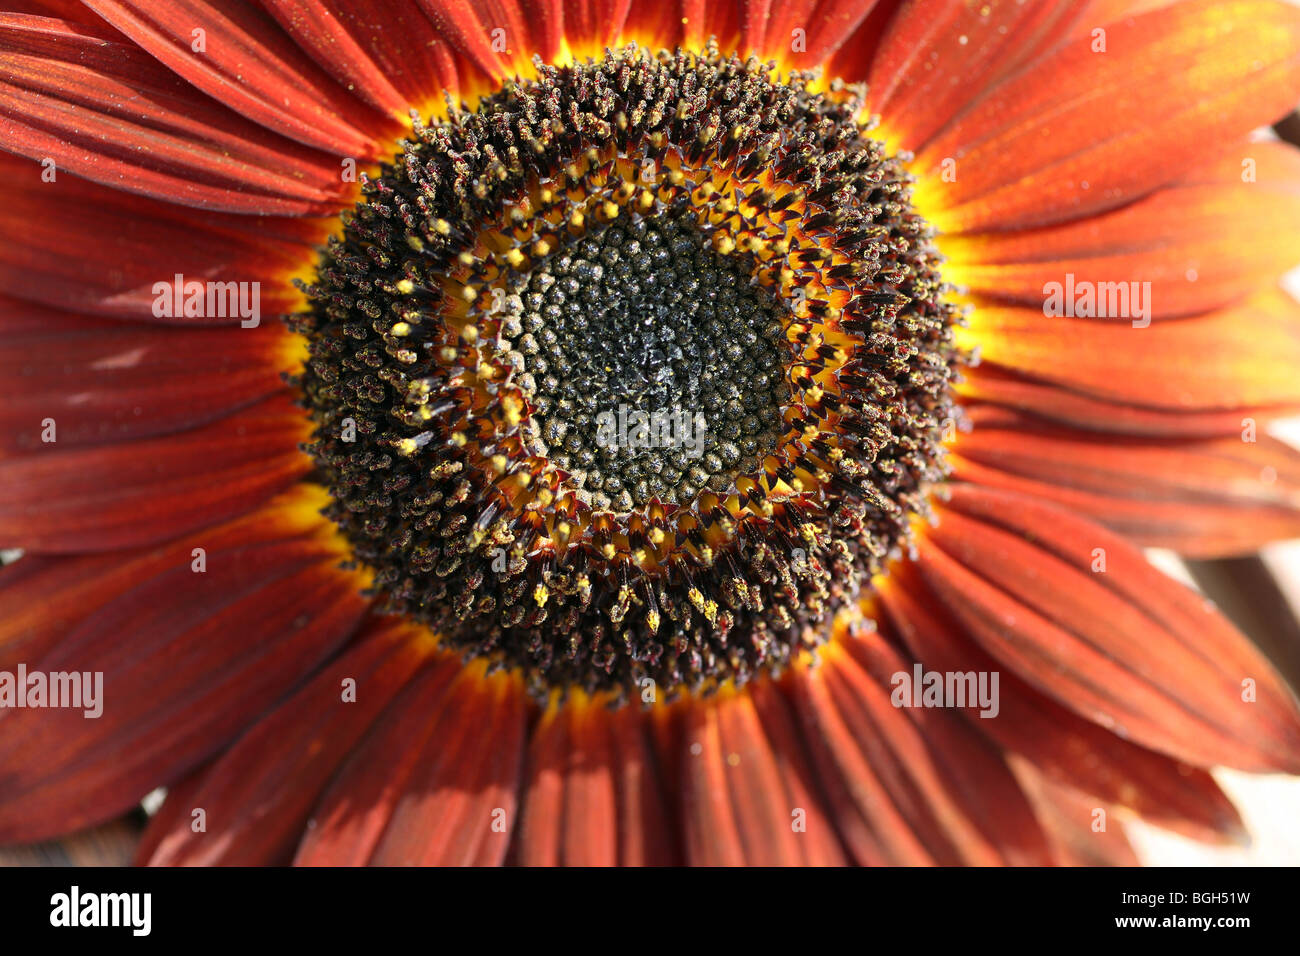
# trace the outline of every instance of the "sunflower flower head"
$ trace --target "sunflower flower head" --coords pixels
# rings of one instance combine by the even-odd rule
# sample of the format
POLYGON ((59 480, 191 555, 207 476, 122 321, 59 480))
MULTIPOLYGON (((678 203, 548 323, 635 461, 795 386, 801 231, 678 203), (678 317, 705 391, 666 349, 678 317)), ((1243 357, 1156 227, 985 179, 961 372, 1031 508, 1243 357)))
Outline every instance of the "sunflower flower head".
POLYGON ((116 819, 165 788, 136 853, 149 863, 1015 864, 1135 862, 1125 827, 1138 819, 1208 843, 1240 841, 1246 826, 1218 781, 1219 768, 1300 775, 1300 706, 1284 676, 1224 615, 1147 560, 1147 546, 1202 560, 1238 556, 1300 534, 1300 455, 1269 428, 1300 409, 1300 307, 1277 282, 1300 258, 1300 152, 1267 131, 1300 100, 1300 11, 1269 0, 845 0, 676 3, 556 0, 0 0, 0 63, 0 557, 21 554, 0 570, 0 843, 34 842, 116 819), (28 692, 76 674, 103 675, 94 719, 28 692))

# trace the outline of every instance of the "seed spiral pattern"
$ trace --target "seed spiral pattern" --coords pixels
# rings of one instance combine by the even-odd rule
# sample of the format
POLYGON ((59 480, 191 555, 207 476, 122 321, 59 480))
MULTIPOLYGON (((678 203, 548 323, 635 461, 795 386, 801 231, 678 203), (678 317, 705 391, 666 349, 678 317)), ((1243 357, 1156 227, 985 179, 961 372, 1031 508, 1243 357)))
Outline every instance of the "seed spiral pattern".
POLYGON ((861 93, 799 73, 779 81, 772 66, 722 55, 712 45, 703 52, 652 53, 634 46, 562 68, 536 64, 537 74, 428 126, 417 119, 400 156, 363 185, 362 198, 322 257, 307 311, 291 320, 310 348, 299 384, 317 429, 310 449, 334 498, 330 510, 390 610, 427 622, 449 646, 524 671, 539 695, 570 686, 622 696, 652 680, 664 693, 703 692, 780 669, 824 639, 828 616, 855 597, 926 510, 927 488, 944 476, 942 442, 953 417, 950 383, 961 362, 929 227, 911 207, 905 169, 860 126, 861 93), (646 446, 600 430, 620 404, 641 412, 679 408, 706 421, 698 456, 678 439, 646 446))
POLYGON ((704 487, 725 492, 738 473, 757 469, 759 454, 776 445, 781 404, 791 393, 783 379, 782 304, 760 287, 751 285, 742 263, 716 253, 680 218, 634 218, 609 224, 509 283, 517 292, 506 299, 500 337, 519 374, 516 382, 530 399, 540 438, 532 447, 571 475, 580 499, 594 509, 627 512, 655 497, 669 504, 688 503, 704 487))

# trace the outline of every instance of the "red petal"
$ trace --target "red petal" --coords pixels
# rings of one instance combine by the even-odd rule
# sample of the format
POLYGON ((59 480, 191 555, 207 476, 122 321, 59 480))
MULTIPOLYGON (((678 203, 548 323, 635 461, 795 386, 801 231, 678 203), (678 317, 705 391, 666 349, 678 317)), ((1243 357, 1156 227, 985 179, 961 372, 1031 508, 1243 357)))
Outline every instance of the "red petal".
MULTIPOLYGON (((978 342, 982 360, 1096 398, 1147 408, 1184 412, 1300 405, 1300 381, 1294 371, 1300 364, 1300 303, 1279 289, 1269 289, 1241 304, 1206 316, 1154 324, 1146 328, 1087 319, 1045 318, 1039 311, 981 306, 970 316, 969 342, 978 342)), ((1233 430, 1240 430, 1240 414, 1233 430)))
POLYGON ((740 4, 741 34, 739 48, 740 52, 758 55, 767 48, 766 38, 768 25, 771 15, 772 0, 749 0, 740 4))
POLYGON ((111 818, 136 803, 147 792, 180 776, 217 752, 325 660, 348 638, 367 609, 356 580, 333 567, 339 557, 332 542, 301 539, 209 553, 206 572, 194 573, 189 554, 181 554, 167 571, 138 585, 99 610, 38 660, 28 662, 29 672, 102 672, 102 717, 87 720, 81 709, 16 709, 0 711, 0 842, 35 840, 111 818))
POLYGON ((152 579, 194 559, 194 548, 203 548, 210 556, 255 544, 285 540, 328 530, 330 524, 318 512, 329 500, 324 490, 314 485, 299 484, 235 521, 199 530, 147 550, 53 558, 30 554, 0 570, 0 669, 12 671, 18 662, 31 662, 43 656, 78 623, 141 581, 152 579))
POLYGON ((219 5, 201 0, 171 0, 166 5, 135 0, 86 0, 87 5, 133 42, 203 92, 254 122, 303 144, 343 156, 387 159, 380 138, 397 131, 391 119, 371 112, 339 86, 285 36, 274 19, 241 0, 223 0, 219 5), (194 50, 196 30, 203 30, 204 49, 194 50))
POLYGON ((1093 53, 1091 36, 1077 37, 1006 82, 998 85, 925 148, 915 163, 927 182, 922 204, 929 219, 945 232, 1034 227, 1113 209, 1175 179, 1182 170, 1293 108, 1300 95, 1300 13, 1282 4, 1252 0, 1192 0, 1106 26, 1106 53, 1093 53), (942 182, 943 160, 955 159, 955 177, 942 182))
POLYGON ((877 594, 896 632, 902 637, 914 657, 934 672, 999 672, 999 714, 992 718, 981 718, 976 707, 961 710, 976 730, 993 740, 1002 749, 1023 756, 1039 773, 1109 803, 1122 804, 1147 821, 1201 840, 1240 840, 1245 831, 1239 816, 1210 774, 1138 746, 1081 717, 1033 689, 965 636, 961 625, 943 612, 941 600, 908 568, 882 581, 877 594))
POLYGON ((193 810, 197 807, 191 798, 202 784, 206 771, 212 764, 202 765, 166 786, 164 800, 151 817, 144 833, 139 836, 134 851, 134 865, 144 865, 151 858, 159 843, 172 831, 182 826, 192 826, 194 821, 193 810))
POLYGON ((440 717, 432 749, 425 751, 422 763, 410 779, 405 796, 397 805, 371 859, 374 865, 439 865, 500 864, 508 835, 508 817, 518 791, 526 723, 526 700, 520 681, 508 676, 488 682, 479 667, 464 670, 449 692, 447 704, 440 717))
POLYGON ((525 790, 519 838, 519 863, 532 866, 578 865, 583 866, 612 866, 618 862, 618 819, 612 750, 608 721, 591 712, 598 706, 584 700, 565 706, 550 706, 533 734, 529 749, 529 773, 525 790))
POLYGON ((1082 715, 1135 742, 1198 766, 1226 765, 1253 771, 1300 771, 1300 708, 1268 662, 1246 639, 1194 595, 1147 564, 1139 551, 1106 530, 1032 498, 957 484, 936 528, 928 529, 919 542, 921 570, 928 584, 985 650, 1037 688, 1082 715), (1099 557, 1105 559, 1105 572, 1091 571, 1099 557))
MULTIPOLYGON (((743 7, 736 3, 715 3, 708 0, 671 0, 664 3, 649 3, 633 2, 628 6, 626 18, 621 31, 615 38, 620 43, 637 42, 651 49, 702 49, 710 37, 716 38, 723 50, 735 49, 739 42, 743 7)), ((566 13, 566 33, 572 34, 570 17, 566 13)), ((599 53, 598 49, 589 49, 588 53, 599 53)))
MULTIPOLYGON (((665 3, 658 6, 659 17, 667 13, 671 39, 664 44, 671 48, 679 45, 689 49, 702 49, 710 38, 716 38, 721 46, 727 49, 734 49, 740 25, 740 8, 738 3, 712 3, 707 0, 678 0, 677 9, 678 16, 673 16, 673 5, 665 3)), ((807 4, 810 0, 793 0, 794 5, 807 4)), ((632 13, 635 18, 638 4, 634 4, 632 13)), ((650 4, 642 4, 646 8, 655 9, 650 4)), ((788 38, 783 48, 789 49, 788 38)))
POLYGON ((404 794, 404 790, 445 703, 447 690, 461 669, 451 658, 441 658, 416 678, 389 708, 337 775, 313 812, 295 858, 295 865, 364 865, 370 860, 396 803, 404 794))
MULTIPOLYGON (((542 51, 534 47, 529 24, 521 5, 505 0, 420 0, 420 5, 442 38, 453 45, 470 63, 494 80, 504 79, 527 67, 531 53, 542 51)), ((539 5, 537 42, 548 44, 558 40, 563 21, 559 4, 545 0, 539 5)), ((557 48, 543 59, 552 59, 557 48)))
POLYGON ((37 160, 51 159, 57 170, 71 172, 114 187, 178 203, 240 213, 277 214, 333 213, 340 207, 345 190, 338 159, 284 139, 240 117, 194 90, 135 46, 117 41, 115 31, 20 15, 0 14, 0 134, 6 149, 37 160))
POLYGON ((598 702, 581 698, 549 707, 534 731, 529 750, 529 770, 516 855, 521 864, 537 866, 571 865, 594 866, 631 865, 667 865, 675 860, 675 848, 667 826, 665 801, 644 729, 645 717, 631 706, 612 712, 598 702))
POLYGON ((80 0, 5 0, 5 12, 28 14, 96 25, 101 23, 98 17, 84 6, 80 0))
POLYGON ((481 20, 492 27, 504 27, 507 32, 507 42, 518 60, 529 60, 534 55, 540 56, 543 61, 550 62, 558 57, 565 39, 564 8, 561 0, 478 0, 481 20))
POLYGON ((957 393, 971 400, 1011 409, 1042 422, 1061 424, 1089 431, 1164 437, 1210 437, 1241 433, 1243 413, 1241 409, 1205 412, 1142 408, 1119 401, 1094 398, 1073 392, 1056 385, 1032 381, 988 363, 964 371, 963 380, 955 386, 957 393))
MULTIPOLYGON (((754 49, 759 57, 772 57, 783 63, 817 66, 821 64, 824 58, 813 59, 811 44, 807 52, 799 53, 793 49, 795 37, 793 30, 798 29, 806 34, 819 28, 813 9, 818 6, 818 0, 788 0, 784 2, 759 4, 766 10, 755 11, 756 16, 748 15, 743 0, 739 5, 742 24, 760 18, 764 21, 764 32, 762 40, 754 49)), ((839 39, 847 38, 853 31, 848 28, 839 39)), ((803 43, 807 44, 810 37, 805 35, 803 43)), ((865 8, 870 4, 857 4, 865 8)))
POLYGON ((1034 306, 1041 319, 1049 283, 1097 291, 1119 288, 1128 294, 1114 302, 1121 307, 1135 287, 1138 294, 1120 319, 1126 327, 1140 305, 1157 321, 1211 310, 1230 304, 1268 285, 1300 261, 1300 151, 1282 142, 1247 142, 1181 182, 1116 211, 1059 226, 1007 233, 952 236, 940 240, 940 249, 949 261, 944 272, 951 280, 978 295, 1034 306))
POLYGON ((68 175, 51 184, 40 185, 41 167, 25 160, 0 156, 5 185, 0 186, 0 233, 11 239, 0 245, 0 289, 17 297, 75 311, 154 322, 233 325, 256 318, 260 326, 276 327, 275 316, 300 309, 303 297, 290 283, 291 276, 316 258, 312 246, 324 242, 329 226, 317 221, 239 217, 210 213, 199 215, 184 208, 110 190, 68 175), (232 309, 227 285, 214 286, 214 307, 210 316, 188 317, 177 313, 174 289, 178 273, 184 283, 241 283, 233 290, 244 297, 232 309), (240 304, 257 307, 256 313, 241 317, 240 304))
POLYGON ((978 408, 970 410, 977 424, 972 434, 962 435, 955 449, 955 474, 968 480, 1024 491, 1084 513, 1147 546, 1171 548, 1200 557, 1253 551, 1272 541, 1300 536, 1300 453, 1263 433, 1245 442, 1250 419, 1241 420, 1243 432, 1235 437, 1200 440, 1121 439, 1059 429, 1036 429, 1012 413, 978 408))
MULTIPOLYGON (((562 23, 567 41, 577 54, 586 54, 585 46, 590 46, 592 54, 607 45, 613 45, 624 32, 624 27, 632 7, 632 0, 567 0, 563 5, 562 23)), ((639 4, 642 8, 647 5, 639 4)))
POLYGON ((205 809, 208 826, 205 832, 194 832, 189 810, 177 821, 169 815, 156 818, 150 829, 164 831, 144 838, 153 848, 146 860, 150 865, 279 865, 291 859, 311 809, 334 772, 396 694, 429 657, 435 644, 429 636, 396 619, 376 618, 351 649, 278 708, 256 724, 202 775, 202 783, 186 795, 186 807, 205 809), (353 681, 351 700, 345 697, 345 681, 353 681))
POLYGON ((297 865, 447 865, 498 864, 504 861, 515 820, 525 729, 525 697, 520 680, 504 673, 485 678, 482 662, 464 669, 454 658, 429 669, 393 705, 338 775, 318 805, 295 860, 297 865))
POLYGON ((282 389, 281 372, 288 367, 293 340, 278 322, 261 330, 229 329, 182 330, 144 327, 112 321, 93 320, 64 324, 65 315, 44 313, 48 325, 39 331, 11 331, 8 319, 17 310, 13 301, 0 298, 0 378, 11 386, 7 403, 0 407, 0 451, 41 451, 42 420, 55 419, 59 444, 64 448, 155 436, 207 424, 282 389))
POLYGON ((833 823, 819 802, 804 756, 804 747, 787 707, 770 682, 761 681, 711 700, 691 702, 687 717, 683 783, 685 830, 688 858, 694 865, 837 865, 843 862, 833 823))
POLYGON ((664 770, 658 763, 648 729, 646 716, 630 705, 609 716, 617 775, 619 825, 619 864, 623 866, 648 866, 671 865, 679 862, 680 854, 667 803, 664 770))
POLYGON ((453 50, 440 36, 424 13, 408 0, 262 0, 265 7, 278 20, 282 28, 325 70, 357 97, 394 116, 405 118, 407 109, 429 103, 441 104, 444 92, 457 101, 460 96, 461 79, 453 50))
MULTIPOLYGON (((765 36, 762 44, 755 44, 753 48, 760 56, 771 56, 793 68, 814 69, 822 67, 868 17, 878 0, 786 0, 778 3, 765 2, 758 4, 760 15, 750 19, 765 21, 765 36), (795 49, 796 30, 803 30, 801 49, 795 49)), ((741 2, 742 21, 749 13, 746 8, 755 4, 741 2)))
POLYGON ((794 696, 821 779, 834 808, 834 820, 858 863, 866 865, 968 864, 985 865, 1048 863, 1046 844, 1023 794, 998 754, 960 719, 946 711, 896 707, 890 697, 893 675, 911 671, 912 664, 887 646, 879 635, 842 635, 822 667, 792 676, 794 696))
MULTIPOLYGON (((627 37, 627 20, 634 7, 632 0, 564 0, 561 21, 567 43, 576 55, 593 55, 627 37)), ((634 9, 641 10, 648 5, 636 4, 634 9)), ((664 3, 661 7, 672 6, 664 3)))
POLYGON ((150 544, 242 513, 309 472, 312 460, 297 447, 308 437, 309 423, 285 393, 201 428, 163 437, 92 447, 63 450, 56 442, 20 458, 0 462, 0 542, 33 551, 69 553, 106 550, 150 544))

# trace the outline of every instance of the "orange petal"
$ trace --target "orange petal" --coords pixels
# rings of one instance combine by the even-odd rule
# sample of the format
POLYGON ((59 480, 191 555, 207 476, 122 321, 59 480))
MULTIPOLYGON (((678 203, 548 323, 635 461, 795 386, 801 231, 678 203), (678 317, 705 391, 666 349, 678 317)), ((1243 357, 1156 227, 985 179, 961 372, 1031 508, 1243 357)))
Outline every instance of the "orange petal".
POLYGON ((1119 537, 1055 507, 1028 497, 957 483, 936 527, 927 530, 919 542, 919 566, 928 584, 981 647, 1043 693, 1132 741, 1197 766, 1225 765, 1253 771, 1300 771, 1300 708, 1266 659, 1233 627, 1191 593, 1147 564, 1140 552, 1119 537))
POLYGON ((1021 763, 1017 777, 1033 801, 1037 813, 1052 841, 1058 864, 1070 866, 1139 866, 1140 862, 1128 839, 1121 821, 1112 808, 1101 804, 1094 798, 1086 796, 1038 775, 1030 768, 1023 768, 1021 763))
POLYGON ((7 10, 17 13, 22 13, 71 21, 93 25, 101 25, 102 21, 78 0, 8 0, 5 5, 7 10))
POLYGON ((1099 302, 1117 288, 1116 306, 1131 299, 1119 322, 1133 333, 1153 330, 1131 328, 1131 317, 1166 319, 1204 312, 1229 305, 1260 288, 1267 288, 1300 260, 1300 150, 1281 142, 1244 142, 1225 155, 1173 185, 1117 210, 1083 220, 1041 229, 940 238, 940 250, 949 261, 945 274, 972 293, 1000 301, 1033 306, 1045 326, 1041 315, 1050 282, 1065 288, 1095 290, 1099 302))
POLYGON ((1078 22, 1077 28, 1080 33, 1086 34, 1099 25, 1122 20, 1169 5, 1178 0, 1085 0, 1083 13, 1078 22))
POLYGON ((165 827, 164 833, 146 838, 152 849, 145 862, 154 865, 262 865, 286 863, 291 857, 313 805, 335 771, 393 697, 431 655, 433 639, 397 618, 374 618, 352 647, 285 703, 257 723, 202 775, 202 783, 186 796, 187 807, 205 809, 207 830, 195 833, 189 811, 176 822, 170 815, 155 818, 150 828, 165 827))
POLYGON ((1018 0, 991 0, 977 5, 958 0, 906 0, 891 21, 871 66, 868 84, 871 111, 880 114, 900 148, 916 151, 1029 52, 1064 36, 1078 13, 1078 3, 1070 0, 1025 3, 1018 0))
POLYGON ((922 204, 928 219, 945 232, 1036 227, 1114 209, 1176 179, 1183 170, 1214 154, 1221 146, 1286 113, 1300 98, 1300 12, 1280 3, 1257 0, 1190 0, 1105 26, 1105 52, 1094 52, 1092 35, 1077 37, 990 91, 921 151, 915 165, 927 184, 922 204), (949 176, 943 181, 944 159, 955 160, 949 176))
POLYGON ((1135 328, 1130 324, 1081 319, 1043 317, 1041 311, 981 305, 972 313, 966 341, 979 347, 981 358, 989 363, 1099 398, 1143 407, 1186 411, 1300 405, 1300 385, 1294 372, 1300 361, 1300 303, 1276 287, 1266 288, 1245 302, 1205 316, 1135 328))

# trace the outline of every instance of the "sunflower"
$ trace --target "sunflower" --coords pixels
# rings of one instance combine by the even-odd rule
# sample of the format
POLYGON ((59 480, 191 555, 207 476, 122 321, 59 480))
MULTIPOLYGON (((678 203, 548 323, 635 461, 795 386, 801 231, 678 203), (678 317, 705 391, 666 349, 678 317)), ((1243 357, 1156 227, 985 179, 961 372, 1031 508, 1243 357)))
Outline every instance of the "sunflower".
POLYGON ((1240 839, 1242 822, 1208 770, 1300 773, 1300 708, 1266 658, 1207 602, 1148 563, 1143 546, 1213 558, 1300 534, 1300 461, 1267 427, 1300 407, 1300 311, 1277 281, 1300 257, 1300 153, 1256 132, 1300 101, 1300 13, 1276 2, 1099 2, 460 0, 10 0, 0 17, 1 319, 0 546, 23 554, 0 572, 0 673, 27 705, 0 709, 0 843, 37 842, 116 817, 165 787, 137 856, 151 864, 1018 864, 1131 862, 1123 822, 1137 818, 1203 841, 1240 839), (52 704, 56 675, 102 676, 101 715, 52 704))

